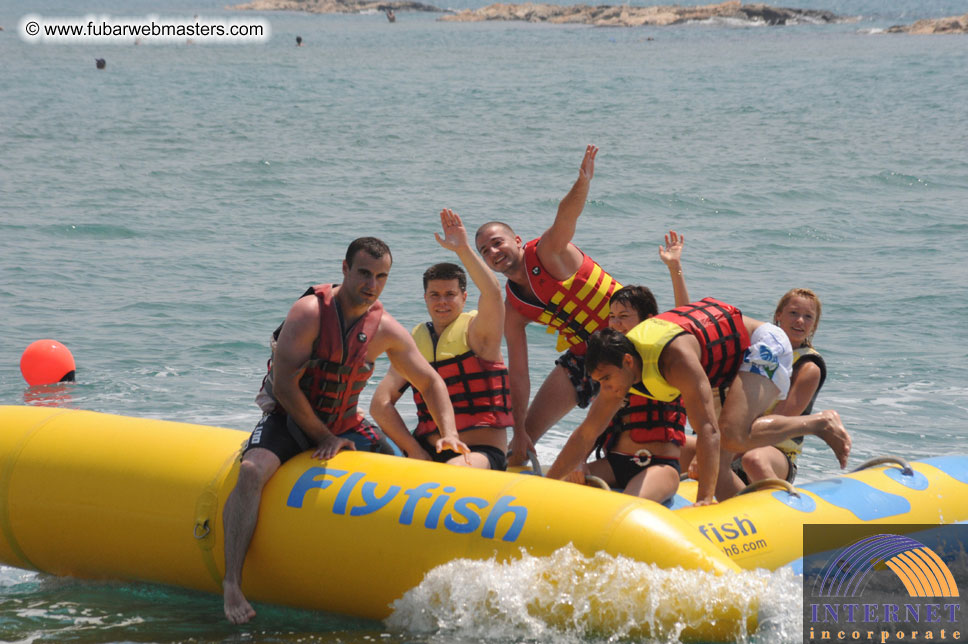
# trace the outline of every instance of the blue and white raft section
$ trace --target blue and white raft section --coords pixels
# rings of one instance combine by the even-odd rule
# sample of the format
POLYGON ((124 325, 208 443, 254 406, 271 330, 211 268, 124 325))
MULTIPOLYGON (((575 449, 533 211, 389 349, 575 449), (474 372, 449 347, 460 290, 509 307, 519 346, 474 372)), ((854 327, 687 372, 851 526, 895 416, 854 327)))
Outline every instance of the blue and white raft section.
MULTIPOLYGON (((968 456, 945 456, 903 465, 887 461, 847 475, 794 488, 754 490, 713 506, 688 507, 689 483, 671 508, 629 496, 519 473, 492 472, 361 452, 343 452, 325 463, 303 454, 286 463, 267 484, 243 574, 243 589, 251 600, 381 619, 434 568, 455 560, 514 561, 525 555, 546 558, 571 543, 583 556, 621 556, 669 570, 701 571, 714 575, 738 574, 744 569, 777 569, 802 557, 804 524, 948 524, 968 520, 968 456)), ((222 508, 235 483, 244 431, 46 407, 0 406, 0 564, 79 578, 138 580, 220 593, 223 564, 222 508)), ((662 616, 642 621, 641 636, 675 633, 680 640, 733 641, 757 629, 757 608, 747 595, 677 602, 662 616)))
POLYGON ((784 481, 770 480, 748 487, 749 491, 717 505, 700 508, 689 507, 695 497, 695 482, 684 482, 670 505, 677 514, 683 517, 711 542, 719 546, 728 557, 744 569, 764 568, 771 570, 788 565, 798 574, 802 573, 803 541, 803 525, 849 525, 939 525, 965 522, 968 517, 968 455, 947 455, 909 463, 902 458, 888 457, 874 459, 843 476, 792 486, 784 481))

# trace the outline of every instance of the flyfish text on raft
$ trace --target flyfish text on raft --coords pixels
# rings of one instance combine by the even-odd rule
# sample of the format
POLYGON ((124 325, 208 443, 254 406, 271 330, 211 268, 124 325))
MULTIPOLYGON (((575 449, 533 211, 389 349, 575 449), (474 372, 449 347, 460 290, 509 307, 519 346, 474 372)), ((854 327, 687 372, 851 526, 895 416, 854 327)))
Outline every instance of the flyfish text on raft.
POLYGON ((326 489, 338 481, 339 487, 332 505, 332 512, 337 515, 364 516, 381 510, 401 493, 407 498, 400 513, 398 521, 402 525, 413 525, 416 511, 426 509, 423 526, 428 529, 437 529, 442 525, 445 529, 458 534, 470 534, 480 529, 482 537, 492 539, 497 536, 498 524, 503 517, 510 515, 512 519, 510 526, 500 538, 504 541, 513 542, 518 538, 526 522, 528 511, 526 507, 511 505, 517 497, 502 495, 493 505, 486 499, 471 496, 451 498, 456 488, 435 482, 425 482, 404 491, 400 485, 388 485, 382 495, 377 495, 378 482, 364 480, 367 473, 317 467, 306 470, 293 485, 287 500, 288 507, 302 508, 307 493, 313 489, 326 489), (358 485, 362 503, 350 506, 351 496, 358 485))

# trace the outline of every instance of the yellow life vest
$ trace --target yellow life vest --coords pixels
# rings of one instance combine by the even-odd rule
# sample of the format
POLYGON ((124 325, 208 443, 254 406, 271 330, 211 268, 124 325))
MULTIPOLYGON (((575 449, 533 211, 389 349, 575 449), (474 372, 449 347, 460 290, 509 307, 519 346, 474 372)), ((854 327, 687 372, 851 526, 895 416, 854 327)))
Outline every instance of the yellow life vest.
POLYGON ((662 351, 672 339, 687 332, 682 327, 675 323, 664 319, 650 318, 635 326, 626 336, 634 345, 642 361, 642 381, 632 386, 629 392, 664 402, 673 401, 680 395, 680 391, 668 383, 660 373, 658 363, 662 351))
POLYGON ((412 335, 422 356, 431 363, 454 358, 470 351, 470 347, 467 343, 467 332, 470 323, 479 313, 475 310, 468 312, 464 312, 444 330, 443 334, 438 338, 435 345, 428 323, 422 323, 415 326, 412 331, 412 335))
MULTIPOLYGON (((513 425, 507 369, 502 360, 492 361, 483 360, 473 353, 467 341, 467 332, 471 321, 475 319, 478 311, 464 312, 447 327, 435 343, 430 322, 418 325, 413 329, 412 334, 422 355, 434 368, 444 381, 453 407, 457 431, 479 427, 507 427, 513 425)), ((417 407, 418 424, 415 433, 419 436, 428 434, 438 429, 420 392, 414 389, 414 400, 417 407)))

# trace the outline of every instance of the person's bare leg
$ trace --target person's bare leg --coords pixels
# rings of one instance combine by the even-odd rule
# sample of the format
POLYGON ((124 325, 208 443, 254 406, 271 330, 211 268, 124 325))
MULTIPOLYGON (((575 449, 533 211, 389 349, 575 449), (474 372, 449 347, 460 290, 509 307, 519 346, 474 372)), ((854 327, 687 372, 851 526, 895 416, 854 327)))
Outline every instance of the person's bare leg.
POLYGON ((466 460, 463 454, 452 458, 447 461, 447 464, 466 467, 470 467, 480 469, 490 469, 490 462, 486 455, 480 452, 472 452, 468 455, 466 460))
MULTIPOLYGON (((561 366, 556 365, 541 386, 529 406, 525 422, 525 427, 528 435, 534 444, 555 424, 577 405, 577 394, 565 368, 561 366)), ((522 465, 527 459, 527 455, 512 454, 509 460, 509 465, 522 465)))
POLYGON ((751 483, 757 481, 769 478, 777 478, 785 481, 789 473, 789 463, 785 454, 773 446, 752 449, 742 455, 742 465, 751 483))
POLYGON ((674 467, 666 465, 655 465, 639 473, 631 479, 625 489, 623 493, 661 503, 674 495, 678 488, 679 482, 679 474, 674 467))
POLYGON ((850 451, 852 442, 837 412, 833 410, 827 410, 808 416, 792 416, 769 415, 757 419, 752 423, 749 443, 755 446, 773 445, 795 436, 814 435, 825 441, 835 454, 841 467, 845 468, 850 451))
MULTIPOLYGON (((765 376, 741 371, 731 382, 719 419, 722 449, 737 454, 745 452, 756 447, 771 445, 800 434, 778 435, 766 442, 754 444, 751 438, 753 421, 762 414, 777 397, 779 393, 777 386, 765 376)), ((768 433, 761 432, 760 439, 768 433)))
POLYGON ((238 479, 224 506, 223 513, 223 528, 225 544, 225 575, 223 579, 223 599, 225 616, 231 623, 240 624, 248 622, 256 613, 243 594, 241 588, 241 578, 244 561, 257 521, 262 492, 265 483, 280 466, 279 458, 268 450, 257 448, 247 452, 240 465, 238 479))

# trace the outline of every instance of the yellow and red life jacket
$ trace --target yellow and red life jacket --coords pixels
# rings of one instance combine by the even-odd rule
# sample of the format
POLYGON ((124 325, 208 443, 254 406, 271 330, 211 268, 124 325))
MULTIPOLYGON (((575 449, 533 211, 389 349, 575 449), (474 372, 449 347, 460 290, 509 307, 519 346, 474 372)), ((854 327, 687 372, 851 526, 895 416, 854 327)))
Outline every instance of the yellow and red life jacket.
MULTIPOLYGON (((316 414, 333 434, 338 435, 357 427, 364 418, 357 408, 358 398, 374 368, 374 364, 366 360, 367 346, 377 331, 383 312, 382 304, 377 301, 349 328, 344 331, 340 314, 334 298, 333 289, 335 285, 322 284, 311 287, 303 296, 314 295, 319 299, 320 324, 311 359, 307 362, 299 385, 316 414)), ((272 392, 272 371, 270 358, 269 372, 264 380, 259 398, 268 397, 276 408, 280 407, 272 392)), ((265 411, 270 411, 265 404, 260 403, 265 411)), ((274 334, 277 339, 281 325, 274 334)))
MULTIPOLYGON (((445 329, 441 336, 435 337, 432 323, 428 322, 414 327, 412 334, 421 353, 440 375, 445 382, 455 415, 457 431, 481 427, 507 427, 513 425, 507 369, 502 360, 494 361, 481 360, 470 348, 467 341, 468 326, 478 311, 464 312, 445 329)), ((415 432, 417 436, 429 434, 438 429, 420 392, 414 388, 413 395, 417 408, 418 424, 415 432)))
POLYGON ((680 395, 679 390, 669 384, 661 374, 658 367, 659 358, 663 349, 675 338, 688 332, 698 340, 700 347, 700 361, 713 389, 730 384, 738 371, 750 342, 741 311, 736 307, 711 298, 704 299, 667 311, 644 321, 628 332, 627 336, 635 346, 642 360, 642 382, 634 385, 629 392, 666 402, 670 402, 680 395))
POLYGON ((621 433, 628 431, 632 440, 638 443, 645 443, 657 441, 670 442, 680 446, 685 442, 686 411, 679 397, 670 402, 662 402, 639 395, 630 393, 626 397, 625 404, 615 415, 597 443, 606 453, 621 433))
POLYGON ((537 247, 539 240, 535 238, 524 245, 524 260, 530 286, 539 301, 535 302, 518 292, 521 288, 509 280, 506 284, 507 298, 513 308, 530 320, 546 325, 549 333, 558 333, 557 351, 571 350, 579 356, 585 353, 585 341, 595 331, 608 326, 610 294, 622 286, 617 281, 589 256, 582 252, 582 262, 576 273, 561 282, 549 274, 537 255, 537 247))

